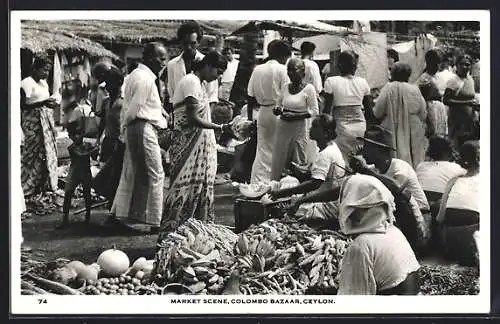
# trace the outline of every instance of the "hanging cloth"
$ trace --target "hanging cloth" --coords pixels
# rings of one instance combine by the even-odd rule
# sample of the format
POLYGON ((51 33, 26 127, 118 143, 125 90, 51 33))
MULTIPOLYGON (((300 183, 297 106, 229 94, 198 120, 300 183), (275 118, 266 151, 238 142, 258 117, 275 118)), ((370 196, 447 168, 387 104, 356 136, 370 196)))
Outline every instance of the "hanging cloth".
POLYGON ((86 55, 84 61, 79 71, 79 78, 82 83, 83 88, 84 87, 86 87, 89 85, 90 75, 90 69, 91 71, 89 59, 86 55))
POLYGON ((52 92, 55 97, 60 98, 63 74, 63 70, 61 66, 61 61, 60 63, 59 55, 55 51, 53 63, 54 61, 53 68, 53 77, 52 92))

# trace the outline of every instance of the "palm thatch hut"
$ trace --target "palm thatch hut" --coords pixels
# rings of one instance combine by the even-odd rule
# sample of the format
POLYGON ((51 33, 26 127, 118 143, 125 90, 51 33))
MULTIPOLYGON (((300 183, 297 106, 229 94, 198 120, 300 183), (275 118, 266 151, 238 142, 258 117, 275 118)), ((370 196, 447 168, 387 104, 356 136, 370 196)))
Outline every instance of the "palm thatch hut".
MULTIPOLYGON (((177 40, 177 30, 181 24, 190 20, 144 20, 138 19, 136 20, 34 20, 24 23, 27 25, 63 33, 70 33, 100 43, 107 49, 117 54, 127 64, 140 58, 142 54, 142 44, 149 42, 156 41, 164 43, 168 47, 170 57, 177 56, 180 52, 177 40)), ((204 33, 204 37, 200 47, 202 51, 212 47, 216 47, 222 38, 248 22, 246 21, 220 21, 209 20, 205 21, 198 21, 204 33)))
MULTIPOLYGON (((90 77, 90 66, 96 62, 102 60, 112 61, 117 64, 119 57, 111 51, 100 44, 89 39, 79 36, 67 31, 56 30, 32 23, 33 22, 22 21, 21 26, 21 77, 24 78, 28 76, 31 71, 31 65, 36 54, 48 54, 53 60, 53 68, 47 80, 52 94, 60 93, 61 89, 68 83, 78 79, 81 81, 84 86, 88 86, 90 77)), ((60 111, 56 108, 55 117, 57 123, 60 119, 60 111)))

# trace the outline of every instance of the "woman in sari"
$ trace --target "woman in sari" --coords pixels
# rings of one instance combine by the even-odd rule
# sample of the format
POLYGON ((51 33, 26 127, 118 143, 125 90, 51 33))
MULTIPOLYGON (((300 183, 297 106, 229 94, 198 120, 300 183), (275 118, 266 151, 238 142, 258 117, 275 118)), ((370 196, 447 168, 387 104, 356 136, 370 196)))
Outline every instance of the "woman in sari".
POLYGON ((357 144, 356 137, 362 137, 366 129, 366 122, 363 110, 367 110, 371 109, 372 101, 370 87, 365 79, 354 75, 357 69, 358 55, 352 51, 345 51, 339 54, 338 62, 339 76, 329 77, 325 82, 324 90, 325 96, 325 113, 332 113, 337 125, 337 132, 338 136, 336 142, 343 155, 345 161, 349 161, 349 158, 356 148, 357 144))
POLYGON ((430 138, 434 136, 447 136, 448 132, 447 121, 448 118, 447 113, 447 107, 442 102, 442 97, 444 93, 444 88, 442 93, 439 87, 439 81, 436 76, 441 63, 441 54, 436 50, 430 50, 425 54, 426 67, 423 74, 418 79, 417 83, 424 98, 426 100, 428 116, 427 121, 427 137, 430 138))
POLYGON ((393 67, 391 71, 392 75, 392 81, 383 87, 375 105, 373 109, 374 116, 380 121, 382 126, 392 132, 392 146, 395 150, 395 158, 403 160, 410 164, 415 169, 419 163, 425 160, 425 155, 427 147, 427 143, 425 122, 427 117, 426 103, 418 87, 408 83, 409 78, 411 74, 411 69, 409 65, 405 63, 398 62, 393 67))
POLYGON ((52 64, 49 58, 45 56, 39 56, 35 58, 32 68, 32 72, 30 76, 22 80, 21 85, 21 123, 24 135, 24 144, 22 152, 22 181, 24 194, 28 199, 33 196, 47 191, 56 191, 58 178, 57 171, 57 160, 56 131, 53 116, 53 109, 57 104, 55 99, 50 97, 49 87, 45 79, 48 77, 52 64))
POLYGON ((307 149, 311 144, 315 144, 309 139, 310 117, 318 115, 318 104, 316 92, 314 86, 305 82, 305 66, 303 60, 296 58, 292 58, 287 65, 287 72, 291 81, 283 90, 276 109, 274 113, 280 116, 276 126, 275 143, 275 150, 272 157, 271 180, 279 181, 282 177, 283 173, 289 166, 291 161, 299 165, 306 165, 308 161, 312 160, 307 149))
POLYGON ((474 132, 474 112, 475 98, 474 81, 470 74, 472 61, 470 55, 463 55, 457 58, 456 71, 456 75, 451 79, 447 83, 443 101, 449 108, 448 125, 450 139, 456 148, 460 147, 463 142, 474 132))
POLYGON ((213 222, 215 217, 213 208, 214 196, 214 184, 217 167, 217 154, 214 130, 229 131, 231 126, 228 124, 218 125, 211 122, 209 100, 206 88, 202 85, 217 79, 225 70, 227 66, 227 60, 219 53, 212 51, 194 65, 194 72, 183 77, 175 89, 173 97, 173 112, 174 124, 172 136, 174 140, 170 147, 171 169, 170 186, 165 199, 158 243, 159 245, 167 234, 174 231, 189 218, 193 217, 204 222, 213 222))

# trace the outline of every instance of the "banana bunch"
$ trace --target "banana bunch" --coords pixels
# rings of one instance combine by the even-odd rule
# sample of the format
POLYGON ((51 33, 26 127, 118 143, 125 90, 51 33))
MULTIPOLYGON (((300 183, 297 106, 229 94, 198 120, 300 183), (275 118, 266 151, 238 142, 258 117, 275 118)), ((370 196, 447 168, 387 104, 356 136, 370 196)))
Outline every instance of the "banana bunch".
POLYGON ((257 236, 249 239, 245 234, 240 234, 234 248, 237 256, 237 262, 240 268, 244 268, 258 272, 264 272, 266 268, 270 268, 274 263, 276 256, 276 251, 272 243, 267 239, 261 236, 257 236))
POLYGON ((204 260, 199 260, 193 262, 189 265, 182 268, 181 272, 181 282, 187 286, 195 294, 218 294, 222 290, 227 279, 229 277, 230 269, 224 266, 224 263, 220 261, 219 262, 204 260))
POLYGON ((320 234, 315 237, 305 237, 310 241, 303 246, 296 243, 296 252, 301 256, 297 261, 298 265, 303 272, 301 279, 310 287, 318 286, 323 289, 334 288, 338 287, 336 279, 339 267, 348 245, 348 241, 332 236, 324 236, 320 234))

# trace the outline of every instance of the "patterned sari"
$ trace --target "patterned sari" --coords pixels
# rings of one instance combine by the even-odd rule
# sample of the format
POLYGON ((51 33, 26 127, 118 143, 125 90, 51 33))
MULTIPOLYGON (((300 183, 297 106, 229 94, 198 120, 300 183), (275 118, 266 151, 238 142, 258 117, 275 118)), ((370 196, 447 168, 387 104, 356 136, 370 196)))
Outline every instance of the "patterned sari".
MULTIPOLYGON (((217 168, 217 156, 216 141, 214 131, 210 129, 204 129, 191 125, 188 121, 185 100, 174 105, 173 115, 174 119, 174 126, 172 131, 173 139, 169 152, 171 161, 170 187, 166 195, 158 243, 160 243, 167 234, 174 231, 189 218, 193 217, 204 222, 213 222, 215 217, 213 205, 214 199, 214 185, 217 168)), ((202 119, 211 120, 208 97, 204 88, 199 98, 196 98, 199 104, 197 113, 202 119)))
POLYGON ((58 164, 56 139, 57 135, 54 122, 52 109, 46 107, 42 107, 22 111, 21 123, 24 134, 24 145, 22 151, 22 183, 24 195, 28 197, 48 191, 53 191, 57 190, 58 179, 57 168, 58 164))

